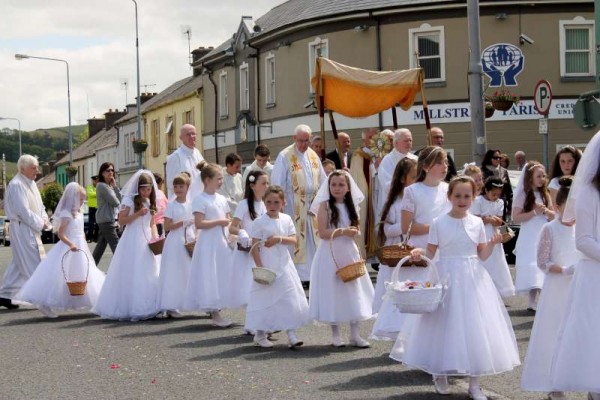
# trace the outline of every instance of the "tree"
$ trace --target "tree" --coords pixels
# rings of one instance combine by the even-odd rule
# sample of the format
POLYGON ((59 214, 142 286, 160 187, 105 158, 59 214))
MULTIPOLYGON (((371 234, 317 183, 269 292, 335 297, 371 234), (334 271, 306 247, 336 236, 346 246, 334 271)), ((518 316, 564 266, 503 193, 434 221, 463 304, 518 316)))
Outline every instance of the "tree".
POLYGON ((56 182, 53 182, 48 184, 42 189, 41 194, 42 199, 43 203, 47 210, 54 212, 62 195, 63 191, 62 187, 56 182))

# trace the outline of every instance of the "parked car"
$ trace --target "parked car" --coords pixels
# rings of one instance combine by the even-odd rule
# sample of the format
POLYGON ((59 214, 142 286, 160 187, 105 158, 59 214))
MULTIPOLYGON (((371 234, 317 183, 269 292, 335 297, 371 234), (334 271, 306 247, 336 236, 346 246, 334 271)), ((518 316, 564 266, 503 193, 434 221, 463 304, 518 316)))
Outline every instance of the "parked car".
POLYGON ((4 244, 4 225, 6 220, 6 216, 0 216, 0 243, 4 244))
POLYGON ((9 227, 10 225, 10 220, 6 218, 3 224, 3 242, 4 246, 10 246, 10 231, 9 227))

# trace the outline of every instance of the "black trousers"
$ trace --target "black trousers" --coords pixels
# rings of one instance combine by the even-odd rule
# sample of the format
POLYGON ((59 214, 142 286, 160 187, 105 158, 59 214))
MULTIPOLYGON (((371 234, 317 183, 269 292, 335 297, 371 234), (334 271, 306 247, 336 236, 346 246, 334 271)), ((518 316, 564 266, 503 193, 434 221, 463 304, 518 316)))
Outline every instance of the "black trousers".
POLYGON ((110 223, 102 223, 98 224, 98 240, 95 248, 93 254, 94 260, 97 266, 105 251, 107 244, 109 245, 113 254, 115 253, 118 244, 119 238, 117 232, 117 227, 114 223, 108 222, 110 223))
POLYGON ((87 239, 91 241, 97 241, 98 233, 98 227, 96 223, 96 214, 97 208, 93 207, 89 207, 88 218, 88 226, 87 239))

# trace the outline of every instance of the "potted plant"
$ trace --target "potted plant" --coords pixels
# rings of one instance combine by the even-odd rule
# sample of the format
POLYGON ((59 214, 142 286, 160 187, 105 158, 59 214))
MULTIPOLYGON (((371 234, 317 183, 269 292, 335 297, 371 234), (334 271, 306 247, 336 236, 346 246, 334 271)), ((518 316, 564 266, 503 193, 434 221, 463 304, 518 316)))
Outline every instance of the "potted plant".
POLYGON ((491 118, 493 115, 495 111, 495 108, 494 108, 492 103, 490 102, 485 102, 485 118, 491 118))
POLYGON ((135 153, 142 153, 147 149, 148 145, 147 141, 145 139, 141 138, 139 139, 133 139, 132 142, 133 149, 135 153))
POLYGON ((499 91, 494 92, 493 96, 486 96, 486 100, 490 101, 494 109, 502 111, 507 111, 511 109, 514 104, 519 102, 519 96, 516 95, 510 92, 506 87, 502 87, 499 91))
POLYGON ((74 166, 70 165, 65 168, 66 173, 69 177, 73 177, 77 174, 78 170, 78 168, 74 166))

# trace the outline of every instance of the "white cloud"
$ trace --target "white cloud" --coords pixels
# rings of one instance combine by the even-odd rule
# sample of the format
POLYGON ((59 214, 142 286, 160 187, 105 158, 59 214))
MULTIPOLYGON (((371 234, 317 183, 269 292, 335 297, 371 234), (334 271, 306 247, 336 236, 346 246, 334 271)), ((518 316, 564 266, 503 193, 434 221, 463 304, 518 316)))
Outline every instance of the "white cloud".
MULTIPOLYGON (((2 12, 0 16, 0 116, 19 118, 24 130, 67 125, 66 67, 63 63, 35 60, 16 61, 13 54, 18 53, 68 60, 70 69, 72 124, 84 123, 88 115, 88 100, 90 116, 99 117, 110 108, 125 108, 125 93, 120 86, 120 79, 128 78, 128 101, 132 103, 136 94, 135 18, 133 2, 126 0, 52 0, 2 0, 2 12)), ((236 31, 242 15, 249 15, 257 18, 284 0, 255 0, 251 2, 236 0, 222 0, 218 2, 201 0, 138 0, 141 84, 156 84, 149 91, 159 92, 175 81, 192 74, 188 64, 188 44, 181 33, 181 25, 189 25, 192 29, 191 49, 203 46, 218 46, 236 31)), ((7 126, 17 128, 11 121, 0 121, 0 128, 7 126)))

